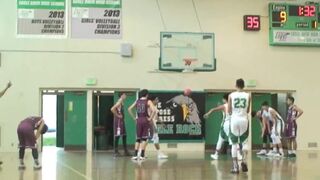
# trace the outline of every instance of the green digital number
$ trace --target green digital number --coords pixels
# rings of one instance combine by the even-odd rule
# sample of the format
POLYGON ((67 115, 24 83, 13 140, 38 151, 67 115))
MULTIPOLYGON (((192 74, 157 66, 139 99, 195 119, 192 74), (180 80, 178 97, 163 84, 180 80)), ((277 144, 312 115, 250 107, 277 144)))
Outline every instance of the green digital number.
POLYGON ((235 105, 234 103, 235 108, 245 108, 247 103, 247 100, 244 98, 235 98, 235 105))

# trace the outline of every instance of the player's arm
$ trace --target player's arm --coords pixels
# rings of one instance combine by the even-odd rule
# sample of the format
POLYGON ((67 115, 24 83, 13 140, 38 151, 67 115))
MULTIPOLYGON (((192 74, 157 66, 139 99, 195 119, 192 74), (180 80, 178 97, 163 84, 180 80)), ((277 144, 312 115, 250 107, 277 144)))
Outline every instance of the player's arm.
POLYGON ((11 81, 10 83, 9 81, 5 89, 0 92, 0 99, 12 85, 11 81))
POLYGON ((294 106, 294 111, 295 109, 298 113, 297 117, 294 119, 296 120, 304 113, 302 109, 295 105, 294 106))
POLYGON ((220 106, 210 109, 204 116, 204 118, 208 118, 211 113, 219 111, 224 111, 225 110, 225 106, 224 105, 220 105, 220 106))
POLYGON ((262 128, 261 133, 261 137, 263 137, 264 133, 268 127, 268 132, 270 132, 270 128, 271 127, 267 126, 267 122, 268 120, 263 116, 262 115, 262 119, 261 124, 262 126, 261 130, 262 128))
POLYGON ((121 98, 117 101, 116 105, 115 103, 111 109, 110 109, 114 116, 119 117, 117 118, 122 118, 122 116, 117 113, 117 107, 118 109, 121 105, 123 100, 121 98))
POLYGON ((247 113, 249 114, 250 113, 251 99, 251 95, 249 94, 248 100, 248 104, 247 113))
POLYGON ((155 113, 156 113, 154 103, 153 105, 152 101, 148 100, 148 106, 151 110, 151 113, 149 119, 148 117, 148 121, 152 121, 154 119, 155 113))
POLYGON ((132 118, 133 119, 135 120, 136 119, 134 113, 133 112, 133 108, 135 108, 136 104, 136 102, 134 102, 128 109, 128 111, 130 115, 132 118))
POLYGON ((232 112, 232 102, 231 95, 229 95, 228 100, 228 112, 231 116, 232 112))
POLYGON ((42 119, 37 123, 39 124, 37 129, 35 137, 36 137, 37 140, 41 135, 41 132, 44 126, 44 120, 42 119))

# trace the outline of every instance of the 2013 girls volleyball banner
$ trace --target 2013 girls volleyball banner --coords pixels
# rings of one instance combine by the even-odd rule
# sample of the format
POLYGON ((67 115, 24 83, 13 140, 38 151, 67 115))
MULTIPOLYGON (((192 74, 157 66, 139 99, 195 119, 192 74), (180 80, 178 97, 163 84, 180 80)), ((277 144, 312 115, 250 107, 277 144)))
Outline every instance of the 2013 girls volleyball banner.
POLYGON ((78 38, 101 39, 120 39, 122 36, 121 18, 122 14, 121 7, 121 0, 72 0, 72 19, 71 34, 72 38, 78 38))
POLYGON ((65 7, 66 1, 64 0, 17 0, 17 34, 20 35, 46 37, 66 37, 66 12, 65 14, 66 5, 65 7))
POLYGON ((177 140, 193 140, 202 139, 204 136, 204 123, 203 116, 205 109, 205 93, 192 93, 191 97, 185 96, 181 93, 171 92, 167 92, 163 93, 161 92, 159 93, 150 93, 151 96, 155 96, 159 98, 159 102, 156 106, 159 111, 158 114, 158 131, 160 139, 177 140))

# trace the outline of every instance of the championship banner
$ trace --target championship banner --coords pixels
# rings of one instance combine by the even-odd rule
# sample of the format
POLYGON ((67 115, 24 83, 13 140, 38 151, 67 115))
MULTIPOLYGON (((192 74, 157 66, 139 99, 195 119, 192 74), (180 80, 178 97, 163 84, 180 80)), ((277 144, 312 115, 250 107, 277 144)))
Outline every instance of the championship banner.
POLYGON ((190 97, 182 95, 184 93, 170 92, 166 92, 152 93, 151 91, 150 96, 159 97, 159 102, 156 106, 158 110, 158 120, 157 125, 160 139, 173 140, 196 140, 203 139, 205 133, 204 130, 205 129, 203 116, 205 111, 205 93, 193 93, 190 97))
POLYGON ((66 37, 66 15, 65 11, 66 7, 65 4, 65 0, 17 0, 17 34, 20 35, 46 37, 66 37))
POLYGON ((121 0, 72 0, 72 19, 71 34, 72 38, 78 38, 101 39, 120 39, 122 36, 122 25, 121 18, 122 14, 121 7, 121 0))

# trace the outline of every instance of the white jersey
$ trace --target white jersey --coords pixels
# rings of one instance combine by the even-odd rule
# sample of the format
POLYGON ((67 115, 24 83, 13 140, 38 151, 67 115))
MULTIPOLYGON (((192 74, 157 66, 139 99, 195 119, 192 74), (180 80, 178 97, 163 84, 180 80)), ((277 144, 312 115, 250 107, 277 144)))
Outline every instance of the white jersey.
POLYGON ((238 91, 230 94, 230 96, 232 103, 231 105, 232 109, 232 117, 236 117, 247 118, 248 116, 248 112, 247 112, 249 104, 249 93, 243 92, 238 92, 238 91))
MULTIPOLYGON (((262 114, 262 117, 266 118, 269 122, 273 122, 273 118, 270 112, 272 112, 270 111, 274 109, 270 107, 269 106, 268 111, 266 111, 264 110, 262 114)), ((276 112, 277 121, 278 120, 282 121, 281 122, 282 124, 283 120, 279 113, 276 112)))

